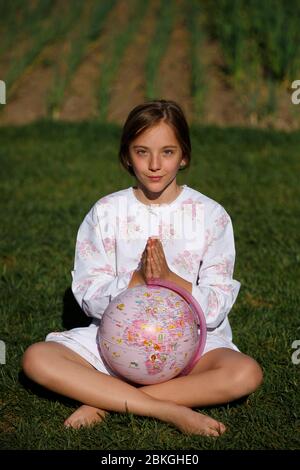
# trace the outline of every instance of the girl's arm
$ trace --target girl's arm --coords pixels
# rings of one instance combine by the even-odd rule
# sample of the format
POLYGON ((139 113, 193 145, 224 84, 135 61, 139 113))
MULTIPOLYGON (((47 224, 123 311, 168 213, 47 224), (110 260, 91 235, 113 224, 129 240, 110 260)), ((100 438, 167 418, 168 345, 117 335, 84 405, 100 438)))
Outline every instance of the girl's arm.
POLYGON ((169 280, 173 282, 179 286, 184 288, 185 289, 190 293, 192 293, 192 290, 193 284, 189 282, 183 278, 177 275, 176 273, 172 272, 168 275, 167 281, 168 280, 169 280))
POLYGON ((104 208, 100 204, 95 204, 84 219, 78 231, 76 244, 74 268, 72 272, 72 290, 75 297, 80 306, 89 317, 101 318, 104 311, 112 299, 125 290, 126 290, 133 274, 134 270, 128 272, 117 276, 116 271, 115 248, 115 238, 113 230, 108 221, 104 208))
POLYGON ((146 283, 145 282, 141 274, 140 270, 135 270, 129 283, 128 288, 130 288, 134 287, 138 285, 142 285, 146 283))
POLYGON ((233 231, 231 219, 223 207, 218 204, 213 210, 206 224, 206 240, 197 280, 192 286, 192 294, 200 304, 205 315, 208 327, 215 328, 223 321, 231 309, 237 297, 240 287, 240 283, 232 278, 233 274, 235 259, 235 248, 233 231))

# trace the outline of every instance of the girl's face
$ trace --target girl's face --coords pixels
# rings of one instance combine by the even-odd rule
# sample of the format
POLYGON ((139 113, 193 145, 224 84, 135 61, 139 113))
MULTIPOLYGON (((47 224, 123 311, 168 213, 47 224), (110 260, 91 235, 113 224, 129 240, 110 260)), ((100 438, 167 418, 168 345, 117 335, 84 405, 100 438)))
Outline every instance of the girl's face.
POLYGON ((145 131, 132 141, 129 147, 130 161, 138 183, 138 187, 142 189, 146 197, 153 199, 158 197, 166 191, 165 196, 169 198, 176 194, 177 189, 176 176, 180 166, 184 164, 185 162, 180 145, 172 128, 164 122, 160 122, 159 124, 145 131), (161 177, 157 179, 153 179, 150 177, 161 177))

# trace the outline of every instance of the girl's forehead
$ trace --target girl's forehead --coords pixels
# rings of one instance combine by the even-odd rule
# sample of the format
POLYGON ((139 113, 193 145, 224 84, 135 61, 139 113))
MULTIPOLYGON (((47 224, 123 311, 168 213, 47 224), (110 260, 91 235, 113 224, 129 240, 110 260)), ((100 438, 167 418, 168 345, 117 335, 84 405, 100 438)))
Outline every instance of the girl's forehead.
POLYGON ((141 144, 146 141, 156 143, 158 138, 161 141, 167 141, 167 145, 177 143, 177 139, 173 129, 169 125, 165 123, 161 123, 151 127, 141 132, 141 134, 132 140, 132 143, 141 144))

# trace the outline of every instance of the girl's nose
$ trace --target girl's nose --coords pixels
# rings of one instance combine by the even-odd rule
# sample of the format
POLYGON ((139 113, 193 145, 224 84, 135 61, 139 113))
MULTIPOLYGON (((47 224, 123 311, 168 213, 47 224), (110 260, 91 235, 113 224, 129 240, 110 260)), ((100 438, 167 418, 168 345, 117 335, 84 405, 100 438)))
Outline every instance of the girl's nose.
POLYGON ((153 156, 150 160, 149 165, 149 169, 155 170, 160 168, 161 164, 160 165, 160 160, 158 156, 154 157, 153 156))

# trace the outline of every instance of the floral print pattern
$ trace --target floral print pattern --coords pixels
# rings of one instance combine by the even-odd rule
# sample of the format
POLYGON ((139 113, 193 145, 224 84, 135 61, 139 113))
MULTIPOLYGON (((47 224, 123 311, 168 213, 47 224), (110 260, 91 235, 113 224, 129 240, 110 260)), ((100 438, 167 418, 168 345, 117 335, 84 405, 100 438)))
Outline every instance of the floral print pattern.
POLYGON ((84 239, 83 241, 78 240, 77 248, 78 250, 79 256, 83 259, 87 259, 93 256, 93 254, 97 253, 97 249, 95 245, 89 240, 88 239, 84 239))
POLYGON ((97 201, 86 216, 78 230, 74 266, 72 273, 72 289, 78 302, 88 316, 100 319, 106 307, 112 299, 127 288, 134 272, 139 266, 140 260, 149 236, 157 236, 161 239, 169 268, 192 284, 192 294, 201 306, 210 327, 215 328, 226 320, 239 292, 240 283, 232 278, 234 269, 235 253, 233 230, 230 217, 220 204, 188 186, 184 185, 180 195, 171 204, 153 205, 146 205, 137 200, 132 187, 111 194, 97 201), (189 219, 182 219, 183 213, 189 219), (192 221, 193 225, 185 223, 192 221))

